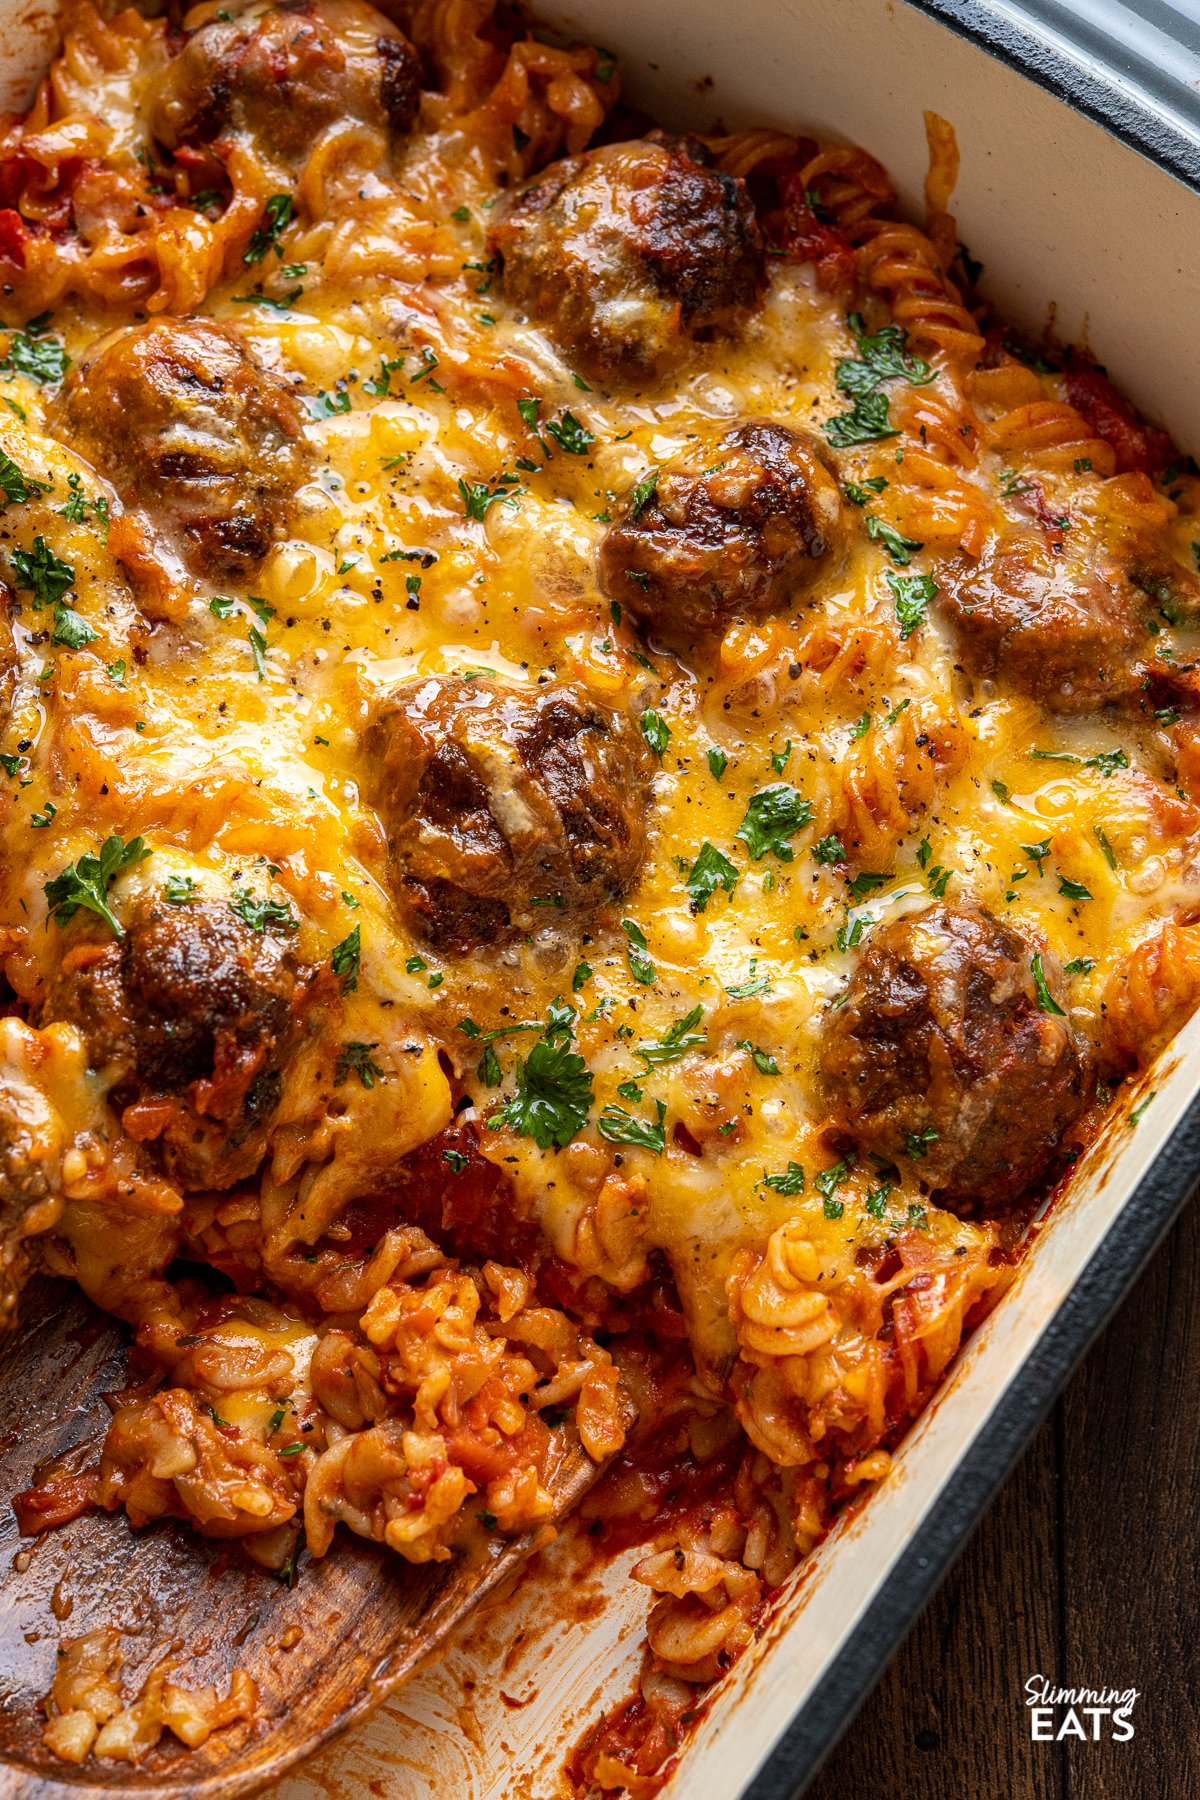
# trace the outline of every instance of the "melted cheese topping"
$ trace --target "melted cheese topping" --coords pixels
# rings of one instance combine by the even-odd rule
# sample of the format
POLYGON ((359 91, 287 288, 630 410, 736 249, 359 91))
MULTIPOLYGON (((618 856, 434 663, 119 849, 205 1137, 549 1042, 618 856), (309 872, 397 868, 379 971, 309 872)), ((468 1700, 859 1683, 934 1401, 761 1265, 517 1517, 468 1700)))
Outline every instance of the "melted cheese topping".
MULTIPOLYGON (((36 998, 63 955, 65 934, 47 924, 46 882, 113 833, 143 836, 152 855, 120 876, 111 895, 121 909, 179 875, 218 899, 243 889, 289 900, 301 919, 298 954, 320 965, 357 925, 363 956, 357 989, 342 998, 341 1039, 369 1045, 396 1098, 382 1116, 351 1081, 338 1180, 303 1199, 293 1233, 311 1242, 381 1170, 448 1123, 452 1093, 436 1052, 477 1108, 484 1144, 560 1256, 582 1264, 580 1227, 614 1170, 643 1184, 640 1246, 667 1253, 704 1370, 725 1366, 733 1346, 725 1284, 735 1253, 799 1219, 831 1273, 926 1202, 915 1179, 869 1210, 870 1170, 847 1172, 834 1208, 812 1186, 837 1161, 813 1071, 818 1033, 872 927, 941 893, 979 900, 1077 972, 1066 981, 1072 1024, 1095 1038, 1104 984, 1153 922, 1194 904, 1196 808, 1177 791, 1168 719, 1121 715, 1066 718, 963 672, 937 608, 902 637, 889 575, 922 573, 939 545, 891 555, 868 521, 903 523, 931 479, 913 471, 928 443, 909 406, 961 406, 955 376, 888 386, 905 435, 835 453, 840 477, 866 504, 847 502, 849 550, 836 574, 792 616, 732 628, 723 641, 677 657, 647 644, 597 590, 596 551, 619 497, 697 439, 750 416, 816 431, 847 407, 836 365, 859 352, 845 308, 804 261, 772 257, 768 295, 737 341, 704 348, 681 374, 631 395, 583 383, 544 332, 514 314, 483 243, 496 174, 453 126, 432 124, 398 155, 395 198, 423 251, 365 284, 322 268, 321 247, 356 224, 352 197, 284 237, 283 261, 237 267, 203 299, 203 314, 234 324, 263 365, 285 373, 305 398, 316 471, 297 498, 293 535, 274 545, 248 591, 194 589, 174 616, 147 625, 109 548, 97 501, 119 516, 119 496, 46 425, 46 389, 16 373, 0 388, 0 449, 47 491, 5 511, 0 530, 6 560, 43 539, 74 570, 73 607, 96 635, 80 649, 50 640, 50 615, 18 587, 5 750, 15 770, 0 786, 0 912, 14 985, 36 998), (383 829, 363 795, 362 737, 373 702, 407 677, 451 671, 579 682, 612 705, 655 714, 669 732, 654 779, 650 849, 636 891, 582 934, 553 917, 524 942, 445 962, 408 936, 393 903, 383 829), (576 1046, 594 1076, 593 1120, 566 1149, 546 1149, 493 1119, 529 1041, 518 1032, 493 1040, 502 1086, 489 1085, 476 1034, 543 1019, 557 996, 577 1007, 576 1046), (737 834, 753 794, 790 782, 813 808, 786 855, 751 856, 737 834), (734 862, 737 886, 693 907, 686 877, 706 842, 734 862), (610 1106, 652 1126, 662 1106, 664 1149, 603 1141, 593 1122, 610 1106), (650 1069, 636 1053, 699 1008, 689 1055, 650 1069), (940 761, 898 815, 887 791, 932 738, 940 761), (847 868, 813 856, 822 839, 854 828, 871 848, 847 868), (74 482, 90 502, 82 520, 63 515, 74 482), (805 1171, 804 1195, 778 1180, 792 1163, 805 1171), (538 400, 536 430, 516 402, 538 400)), ((956 477, 989 532, 1017 518, 1021 454, 986 446, 956 477)), ((1110 483, 1070 463, 1042 473, 1048 508, 1070 510, 1080 539, 1114 532, 1110 483)), ((265 1191, 283 1192, 326 1121, 302 1118, 275 1138, 265 1191)), ((121 318, 67 303, 52 320, 72 358, 121 318)), ((137 137, 136 73, 106 90, 118 136, 137 137)), ((929 1207, 929 1229, 946 1256, 980 1230, 929 1207)), ((1193 527, 1157 500, 1181 557, 1193 527)), ((619 1289, 628 1278, 610 1248, 590 1260, 619 1289)))

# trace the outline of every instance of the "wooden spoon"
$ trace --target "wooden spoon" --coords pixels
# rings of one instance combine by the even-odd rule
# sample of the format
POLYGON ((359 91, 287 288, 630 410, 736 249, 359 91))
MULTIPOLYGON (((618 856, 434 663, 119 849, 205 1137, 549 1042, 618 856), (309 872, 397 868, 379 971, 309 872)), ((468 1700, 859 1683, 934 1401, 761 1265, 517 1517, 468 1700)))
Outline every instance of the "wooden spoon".
MULTIPOLYGON (((8 1500, 51 1462, 93 1467, 110 1414, 101 1397, 124 1382, 123 1333, 66 1283, 36 1277, 22 1295, 22 1324, 0 1348, 0 1566, 6 1566, 0 1596, 0 1794, 38 1800, 137 1794, 147 1800, 226 1800, 261 1789, 392 1695, 481 1599, 509 1576, 545 1537, 544 1531, 502 1544, 476 1567, 462 1559, 414 1567, 343 1531, 320 1563, 303 1558, 294 1589, 244 1561, 232 1547, 201 1539, 180 1523, 164 1522, 134 1533, 122 1516, 87 1514, 36 1539, 20 1539, 8 1500), (135 1697, 151 1667, 173 1646, 180 1654, 173 1678, 188 1689, 214 1683, 224 1695, 233 1668, 244 1668, 258 1683, 260 1702, 256 1720, 215 1731, 204 1745, 188 1751, 168 1732, 138 1764, 91 1758, 79 1768, 54 1759, 42 1741, 42 1701, 53 1681, 58 1641, 104 1626, 121 1630, 125 1662, 120 1679, 127 1702, 135 1697)), ((559 1518, 571 1509, 601 1472, 565 1429, 555 1434, 557 1457, 548 1482, 559 1518)))

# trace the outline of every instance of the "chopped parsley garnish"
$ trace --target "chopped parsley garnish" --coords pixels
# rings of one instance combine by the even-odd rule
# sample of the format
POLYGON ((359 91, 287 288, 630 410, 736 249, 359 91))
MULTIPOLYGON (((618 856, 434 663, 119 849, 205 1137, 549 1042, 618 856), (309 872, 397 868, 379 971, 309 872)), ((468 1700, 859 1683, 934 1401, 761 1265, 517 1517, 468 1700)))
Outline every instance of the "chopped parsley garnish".
POLYGON ((47 801, 42 812, 34 812, 31 816, 31 828, 40 829, 49 827, 57 813, 57 808, 52 801, 47 801))
POLYGON ((350 1041, 344 1045, 336 1061, 334 1086, 341 1086, 348 1078, 351 1073, 356 1073, 363 1088, 372 1089, 377 1083, 386 1080, 385 1071, 372 1059, 371 1052, 379 1045, 375 1042, 350 1041))
POLYGON ((993 779, 991 783, 992 791, 1002 804, 1008 804, 1009 800, 1010 791, 1004 783, 997 779, 993 779))
POLYGON ((540 1149, 567 1146, 587 1122, 593 1099, 592 1075, 583 1059, 565 1042, 551 1044, 543 1038, 532 1047, 527 1058, 517 1060, 515 1094, 488 1123, 494 1126, 507 1123, 520 1136, 531 1136, 540 1149))
POLYGON ((563 412, 559 419, 546 422, 546 430, 567 454, 585 456, 595 441, 594 435, 568 410, 563 412))
POLYGON ((96 638, 97 634, 77 611, 60 602, 55 605, 55 622, 50 642, 78 650, 96 638))
POLYGON ((469 1166, 469 1158, 460 1151, 449 1147, 442 1152, 443 1159, 455 1173, 461 1172, 469 1166))
POLYGON ((887 479, 883 477, 864 478, 862 484, 847 481, 844 486, 845 497, 854 505, 862 507, 868 504, 872 496, 885 490, 888 485, 887 479))
POLYGON ((728 764, 727 754, 719 748, 713 747, 707 751, 707 761, 710 772, 714 779, 718 781, 722 779, 728 764))
POLYGON ((578 993, 591 977, 593 972, 592 967, 586 960, 581 960, 576 966, 572 976, 572 991, 578 993))
POLYGON ((819 840, 813 847, 812 852, 813 860, 822 865, 836 864, 846 860, 846 853, 840 838, 833 833, 819 840))
POLYGON ((609 1141, 647 1148, 657 1155, 663 1155, 665 1148, 664 1122, 666 1107, 662 1100, 655 1101, 656 1117, 654 1122, 638 1120, 622 1108, 610 1103, 604 1108, 597 1121, 598 1132, 609 1141))
POLYGON ((1093 896, 1085 885, 1060 874, 1059 894, 1072 900, 1081 901, 1091 900, 1093 896))
POLYGON ((938 590, 934 578, 930 574, 903 576, 887 571, 887 580, 894 598, 896 618, 901 628, 901 636, 904 641, 925 623, 927 607, 936 597, 938 590))
POLYGON ((405 359, 403 355, 397 358, 387 358, 381 356, 378 376, 365 378, 362 383, 363 391, 375 397, 386 397, 390 390, 391 376, 402 371, 405 359))
POLYGON ((336 386, 333 390, 320 390, 316 396, 307 402, 311 418, 318 420, 323 420, 335 416, 349 413, 351 409, 351 398, 348 388, 344 386, 336 386))
POLYGON ((8 352, 0 363, 0 370, 9 375, 20 374, 44 386, 61 382, 69 366, 69 359, 60 339, 44 335, 47 315, 29 321, 25 330, 12 333, 8 352))
POLYGON ((853 1165, 853 1158, 845 1158, 821 1171, 816 1175, 814 1184, 817 1190, 824 1198, 824 1213, 826 1218, 835 1219, 841 1217, 844 1209, 842 1202, 834 1198, 837 1190, 850 1176, 853 1165))
POLYGON ((261 682, 266 679, 267 669, 265 657, 267 648, 267 642, 262 632, 256 627, 251 627, 247 634, 257 678, 261 682))
MULTIPOLYGON (((89 511, 93 512, 98 522, 106 526, 109 522, 109 501, 103 497, 92 500, 86 494, 79 474, 73 471, 67 476, 69 495, 66 504, 58 510, 59 515, 72 523, 86 523, 89 511)), ((35 488, 42 488, 42 483, 32 484, 35 488)))
POLYGON ((503 470, 495 479, 492 485, 477 482, 469 483, 460 477, 456 486, 463 502, 465 518, 483 523, 490 506, 499 501, 515 511, 523 490, 516 475, 503 470))
POLYGON ((907 1134, 905 1144, 906 1153, 912 1160, 919 1160, 924 1158, 933 1144, 939 1141, 940 1135, 936 1129, 928 1127, 918 1132, 907 1134))
POLYGON ((168 878, 162 890, 164 899, 171 905, 181 905, 189 903, 197 897, 199 889, 193 877, 173 875, 168 878))
POLYGON ((709 841, 705 841, 685 878, 684 885, 690 899, 692 913, 702 913, 714 893, 721 887, 732 896, 739 878, 739 872, 729 858, 709 841))
MULTIPOLYGON (((0 451, 0 512, 6 510, 8 505, 24 504, 40 493, 48 492, 49 484, 26 477, 14 460, 0 451)), ((73 478, 77 483, 79 479, 76 474, 73 478)))
POLYGON ((1140 1120, 1151 1103, 1156 1096, 1156 1090, 1149 1094, 1128 1113, 1128 1122, 1131 1127, 1136 1127, 1140 1120))
POLYGON ((790 862, 795 854, 789 841, 792 835, 811 822, 813 811, 811 803, 789 784, 777 782, 751 796, 744 819, 734 835, 745 843, 752 859, 758 860, 770 853, 782 862, 790 862))
POLYGON ((127 842, 115 833, 105 840, 98 854, 86 853, 43 886, 49 905, 49 916, 64 925, 81 909, 90 910, 104 919, 118 938, 124 935, 122 927, 108 906, 106 896, 111 883, 121 871, 145 859, 151 852, 140 835, 127 842))
POLYGON ((888 397, 880 391, 856 396, 850 410, 834 416, 824 424, 823 429, 830 444, 836 448, 846 448, 896 437, 899 431, 891 425, 888 397))
POLYGON ((869 1191, 865 1199, 865 1209, 874 1219, 884 1219, 888 1199, 892 1191, 891 1184, 885 1183, 869 1191))
POLYGON ((18 548, 10 552, 14 572, 17 589, 31 592, 35 609, 58 602, 76 580, 73 566, 58 558, 40 534, 35 537, 30 551, 18 548))
POLYGON ((648 708, 641 713, 640 724, 643 735, 649 747, 661 761, 670 740, 670 727, 660 714, 648 708))
POLYGON ((655 493, 661 469, 655 467, 643 479, 632 488, 630 496, 630 516, 633 521, 637 521, 655 493))
POLYGON ((1064 966, 1064 973, 1070 975, 1090 973, 1096 966, 1095 960, 1087 957, 1082 957, 1073 959, 1064 966))
POLYGON ((847 883, 848 891, 856 901, 861 901, 866 895, 884 885, 892 878, 888 873, 880 872, 862 871, 847 883))
POLYGON ((757 958, 751 957, 749 978, 741 983, 725 987, 724 991, 727 997, 734 999, 742 999, 770 991, 771 985, 768 976, 756 974, 757 958))
POLYGON ((1084 766, 1097 768, 1106 776, 1111 776, 1117 769, 1127 769, 1130 765, 1127 753, 1122 749, 1113 749, 1085 759, 1084 766))
POLYGON ((747 1039, 738 1041, 737 1047, 744 1049, 750 1054, 756 1068, 761 1074, 769 1076, 778 1076, 780 1072, 776 1059, 767 1052, 747 1039))
POLYGON ((1069 751, 1052 751, 1035 748, 1028 753, 1034 759, 1081 764, 1086 767, 1099 769, 1104 776, 1110 776, 1119 769, 1127 769, 1130 765, 1127 753, 1119 748, 1107 750, 1085 758, 1069 751))
POLYGON ((518 397, 516 404, 519 415, 529 431, 537 437, 544 450, 547 448, 541 434, 539 415, 542 399, 533 395, 518 397))
POLYGON ((705 1047, 706 1040, 703 1032, 695 1030, 703 1018, 703 1008, 697 1005, 668 1028, 659 1041, 645 1042, 635 1047, 634 1054, 644 1062, 647 1071, 677 1061, 694 1049, 705 1047))
POLYGON ((255 305, 267 308, 277 313, 285 314, 290 312, 294 303, 302 294, 304 290, 301 286, 294 286, 281 298, 270 296, 260 291, 245 295, 232 296, 232 303, 243 305, 255 305))
POLYGON ((361 926, 356 924, 348 936, 336 945, 331 954, 331 966, 333 973, 342 978, 343 993, 353 991, 357 986, 361 960, 361 926))
POLYGON ((792 749, 792 741, 788 739, 782 750, 770 753, 770 762, 773 772, 777 774, 782 774, 791 755, 792 749))
POLYGON ((857 340, 857 359, 839 359, 835 371, 838 388, 849 396, 872 391, 883 381, 902 378, 914 385, 926 385, 934 379, 934 372, 929 363, 907 351, 907 334, 901 326, 889 323, 874 333, 866 333, 861 315, 854 313, 847 316, 847 324, 857 340))
POLYGON ((929 364, 907 351, 905 330, 892 323, 873 333, 866 333, 860 315, 850 314, 847 321, 856 339, 857 357, 839 359, 834 369, 838 389, 852 401, 852 409, 829 420, 824 427, 826 437, 837 448, 886 439, 898 435, 890 420, 888 400, 879 384, 900 377, 915 385, 925 385, 934 378, 929 364))
POLYGON ((288 902, 261 898, 249 891, 241 891, 230 903, 231 909, 255 932, 262 933, 269 929, 288 936, 299 928, 299 921, 288 902))
POLYGON ((908 538, 872 514, 867 521, 868 536, 873 540, 882 542, 889 555, 897 565, 904 567, 909 565, 912 554, 919 551, 924 547, 922 542, 908 538))
POLYGON ((262 222, 255 230, 243 255, 243 261, 247 266, 261 263, 271 249, 281 261, 283 253, 281 234, 292 221, 295 213, 295 204, 291 194, 277 193, 269 197, 265 204, 262 222))
POLYGON ((1109 867, 1114 871, 1118 868, 1118 858, 1103 828, 1095 825, 1094 832, 1102 852, 1109 867))
POLYGON ((1065 1017, 1065 1011, 1051 993, 1045 975, 1041 953, 1034 953, 1031 965, 1039 1009, 1050 1015, 1065 1017))
POLYGON ((488 1042, 476 1067, 477 1077, 484 1086, 497 1087, 501 1085, 503 1077, 501 1066, 493 1045, 488 1042))
POLYGON ((804 1169, 797 1161, 789 1160, 786 1171, 780 1174, 764 1174, 762 1179, 765 1186, 781 1195, 794 1196, 804 1191, 805 1183, 804 1169))
POLYGON ((440 359, 431 346, 425 345, 421 351, 421 364, 415 373, 407 378, 411 386, 429 377, 429 387, 438 393, 445 391, 432 377, 433 373, 440 365, 440 359))
POLYGON ((648 946, 644 933, 634 920, 626 919, 621 922, 621 928, 627 939, 627 955, 630 970, 636 980, 645 985, 651 985, 656 979, 656 969, 647 954, 648 946))

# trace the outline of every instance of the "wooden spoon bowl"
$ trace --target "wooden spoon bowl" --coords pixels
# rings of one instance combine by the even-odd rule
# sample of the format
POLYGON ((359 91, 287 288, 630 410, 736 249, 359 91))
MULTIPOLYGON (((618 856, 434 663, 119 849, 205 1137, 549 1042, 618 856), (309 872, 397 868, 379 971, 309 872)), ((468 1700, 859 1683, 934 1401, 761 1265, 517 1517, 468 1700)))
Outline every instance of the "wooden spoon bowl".
MULTIPOLYGON (((0 1349, 0 1386, 5 1408, 0 1439, 0 1556, 8 1562, 0 1599, 0 1794, 36 1800, 136 1795, 148 1800, 230 1800, 268 1785, 395 1692, 477 1603, 510 1575, 545 1537, 545 1531, 502 1544, 487 1560, 412 1566, 344 1532, 319 1564, 302 1556, 294 1588, 246 1562, 230 1546, 202 1539, 181 1524, 165 1522, 134 1533, 122 1516, 87 1514, 36 1539, 21 1539, 7 1501, 52 1462, 92 1467, 110 1416, 102 1396, 124 1382, 124 1334, 68 1284, 38 1278, 24 1291, 21 1324, 0 1349), (259 1685, 257 1717, 215 1732, 197 1749, 187 1750, 168 1732, 137 1764, 92 1758, 78 1767, 54 1759, 42 1739, 42 1700, 53 1682, 58 1642, 108 1625, 122 1632, 122 1691, 132 1700, 152 1667, 171 1649, 179 1656, 173 1679, 191 1689, 214 1683, 225 1694, 233 1669, 245 1669, 259 1685)), ((548 1481, 558 1518, 569 1511, 601 1472, 565 1430, 555 1435, 558 1456, 548 1481)))

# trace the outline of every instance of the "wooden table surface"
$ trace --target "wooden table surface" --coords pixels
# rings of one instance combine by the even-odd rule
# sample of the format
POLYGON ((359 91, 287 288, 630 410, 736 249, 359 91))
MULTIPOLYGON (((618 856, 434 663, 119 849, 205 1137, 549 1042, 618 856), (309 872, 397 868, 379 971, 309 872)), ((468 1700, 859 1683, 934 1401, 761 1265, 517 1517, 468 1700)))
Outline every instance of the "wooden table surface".
POLYGON ((969 1546, 812 1786, 804 1800, 1200 1800, 1200 1204, 1193 1201, 1121 1311, 1074 1378, 969 1546), (1139 1689, 1130 1742, 1032 1742, 1023 1686, 1036 1673, 1060 1687, 1139 1689))

